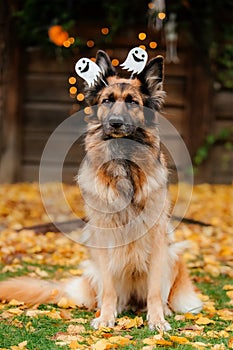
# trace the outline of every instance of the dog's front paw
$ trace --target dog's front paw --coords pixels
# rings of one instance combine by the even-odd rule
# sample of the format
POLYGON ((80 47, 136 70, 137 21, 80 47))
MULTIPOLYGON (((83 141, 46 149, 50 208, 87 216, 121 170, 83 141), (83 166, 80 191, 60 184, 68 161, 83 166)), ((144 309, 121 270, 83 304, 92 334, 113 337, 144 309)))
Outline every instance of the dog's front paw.
POLYGON ((115 317, 113 316, 109 317, 99 316, 91 321, 91 325, 94 329, 98 329, 102 327, 108 327, 113 328, 115 324, 115 317))
POLYGON ((160 332, 161 331, 168 331, 172 329, 169 323, 163 318, 153 318, 148 315, 147 314, 148 326, 150 330, 156 330, 160 332))

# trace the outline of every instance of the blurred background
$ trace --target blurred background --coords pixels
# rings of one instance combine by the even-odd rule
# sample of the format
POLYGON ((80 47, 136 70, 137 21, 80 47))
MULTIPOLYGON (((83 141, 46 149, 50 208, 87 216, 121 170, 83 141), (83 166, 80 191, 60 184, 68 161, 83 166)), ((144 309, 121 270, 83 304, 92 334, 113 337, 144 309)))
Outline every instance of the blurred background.
MULTIPOLYGON (((97 50, 102 49, 108 53, 116 69, 125 59, 129 50, 135 46, 139 46, 147 50, 150 59, 160 53, 165 57, 165 81, 164 88, 167 94, 163 115, 176 127, 183 139, 190 153, 193 162, 196 182, 223 183, 232 183, 233 175, 233 39, 233 0, 135 0, 131 1, 119 0, 50 0, 2 1, 0 3, 0 183, 10 183, 20 181, 38 181, 40 159, 47 140, 56 127, 69 116, 81 110, 88 114, 83 95, 83 81, 77 77, 74 71, 75 61, 84 56, 94 60, 97 50)), ((83 149, 75 144, 68 154, 64 163, 63 178, 65 182, 72 183, 79 164, 83 157, 83 149)), ((167 134, 167 138, 179 154, 179 144, 174 135, 167 134)), ((51 159, 47 167, 53 171, 54 159, 51 159)), ((180 153, 180 163, 176 166, 186 168, 180 153)), ((68 133, 61 136, 61 140, 70 137, 68 133)), ((174 167, 171 160, 170 167, 174 167)))

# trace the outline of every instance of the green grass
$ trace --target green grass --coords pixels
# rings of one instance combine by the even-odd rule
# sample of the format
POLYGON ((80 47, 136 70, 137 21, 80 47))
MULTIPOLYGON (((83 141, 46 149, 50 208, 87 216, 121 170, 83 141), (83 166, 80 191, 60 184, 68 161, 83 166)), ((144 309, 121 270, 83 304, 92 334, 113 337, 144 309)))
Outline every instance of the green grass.
MULTIPOLYGON (((44 350, 69 349, 69 347, 56 345, 56 341, 51 338, 59 332, 66 332, 67 328, 71 322, 69 319, 53 319, 46 316, 28 317, 24 313, 18 316, 3 318, 1 315, 8 309, 13 307, 6 304, 0 310, 0 348, 12 349, 11 347, 27 340, 27 349, 32 350, 44 350)), ((222 287, 226 284, 232 284, 232 280, 228 277, 223 275, 216 278, 211 277, 207 283, 205 278, 198 275, 199 281, 197 284, 202 293, 209 296, 210 300, 214 301, 216 309, 221 309, 230 306, 229 299, 222 287)), ((113 335, 122 335, 120 336, 130 335, 135 343, 125 346, 119 347, 122 349, 141 349, 144 345, 142 340, 153 336, 155 332, 149 330, 147 326, 139 328, 133 328, 127 331, 123 330, 118 332, 114 331, 110 332, 113 335)), ((87 341, 91 335, 95 334, 90 325, 90 320, 94 317, 94 313, 82 310, 74 309, 72 312, 72 318, 84 318, 89 321, 83 324, 86 331, 82 335, 87 341)), ((180 329, 195 324, 194 320, 187 320, 177 321, 173 316, 168 318, 173 330, 168 334, 179 336, 185 336, 180 329)), ((223 330, 232 322, 221 320, 218 315, 206 315, 215 321, 215 324, 206 325, 203 331, 218 331, 223 330)), ((38 266, 35 264, 22 263, 23 268, 14 272, 7 272, 0 275, 0 280, 10 277, 21 275, 30 272, 32 266, 38 266)), ((201 336, 195 336, 192 341, 198 341, 213 344, 211 345, 224 343, 227 350, 228 338, 209 338, 201 336)), ((57 270, 62 268, 59 266, 47 266, 37 265, 43 270, 47 270, 50 276, 56 275, 57 270)), ((187 344, 174 344, 174 349, 181 350, 185 350, 194 349, 193 345, 187 344)), ((49 310, 53 309, 60 310, 57 306, 40 305, 39 310, 49 310)), ((119 316, 135 317, 135 314, 130 311, 119 316)), ((160 346, 156 346, 160 349, 168 349, 168 347, 160 346)), ((142 315, 145 321, 145 314, 142 315)), ((165 338, 170 339, 165 334, 165 338)), ((101 334, 98 338, 101 339, 101 334)), ((210 346, 205 349, 210 349, 210 346)))

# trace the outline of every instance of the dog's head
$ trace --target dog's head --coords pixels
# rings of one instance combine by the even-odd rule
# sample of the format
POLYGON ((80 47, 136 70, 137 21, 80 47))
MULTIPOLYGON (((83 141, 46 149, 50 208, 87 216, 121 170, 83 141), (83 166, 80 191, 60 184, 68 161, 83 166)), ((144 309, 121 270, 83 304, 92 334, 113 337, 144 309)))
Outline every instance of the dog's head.
POLYGON ((97 105, 97 112, 95 116, 102 127, 103 133, 103 137, 107 139, 111 138, 130 137, 135 134, 138 128, 144 128, 149 126, 153 126, 156 122, 156 114, 161 108, 165 94, 163 90, 163 56, 158 56, 151 60, 140 74, 136 78, 132 79, 121 78, 116 75, 116 71, 112 65, 109 56, 103 51, 98 51, 96 59, 96 63, 101 69, 103 79, 99 79, 93 87, 86 89, 86 98, 90 105, 97 105), (105 85, 104 81, 108 82, 105 85))

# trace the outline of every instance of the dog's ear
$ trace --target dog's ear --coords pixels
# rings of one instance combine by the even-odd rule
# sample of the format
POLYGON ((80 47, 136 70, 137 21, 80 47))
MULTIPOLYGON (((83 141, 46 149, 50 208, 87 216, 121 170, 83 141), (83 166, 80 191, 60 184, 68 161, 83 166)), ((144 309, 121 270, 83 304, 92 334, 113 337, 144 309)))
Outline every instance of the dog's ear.
POLYGON ((104 51, 100 50, 97 52, 96 59, 96 63, 100 68, 102 73, 102 77, 98 78, 93 86, 91 87, 86 86, 84 90, 85 92, 86 101, 89 105, 93 105, 97 103, 98 101, 98 95, 101 90, 105 87, 107 83, 106 78, 117 75, 116 74, 116 72, 114 68, 111 63, 111 61, 109 57, 104 51))
POLYGON ((144 69, 138 76, 138 78, 141 82, 141 90, 145 96, 145 106, 153 109, 159 111, 162 106, 164 101, 165 93, 163 90, 163 72, 164 60, 162 56, 157 56, 149 61, 149 62, 144 69))
POLYGON ((164 66, 163 60, 164 62, 163 56, 158 55, 160 56, 157 56, 151 60, 149 62, 144 69, 138 76, 138 78, 142 83, 142 85, 146 87, 148 90, 151 96, 153 96, 154 95, 156 91, 164 89, 163 88, 163 64, 164 66))
POLYGON ((106 78, 110 76, 115 76, 116 74, 116 72, 113 66, 112 65, 111 61, 108 55, 104 51, 100 50, 97 52, 96 59, 96 63, 100 68, 102 72, 104 78, 106 78))

